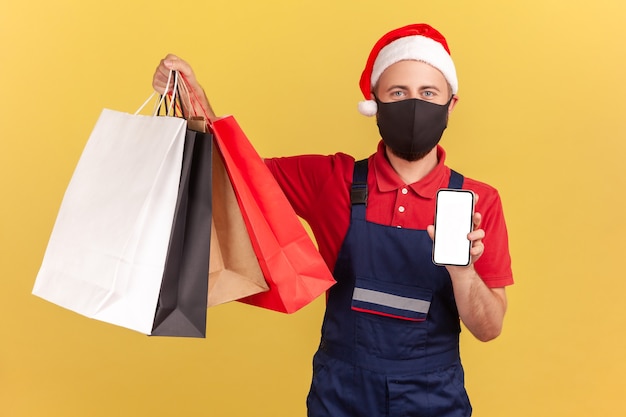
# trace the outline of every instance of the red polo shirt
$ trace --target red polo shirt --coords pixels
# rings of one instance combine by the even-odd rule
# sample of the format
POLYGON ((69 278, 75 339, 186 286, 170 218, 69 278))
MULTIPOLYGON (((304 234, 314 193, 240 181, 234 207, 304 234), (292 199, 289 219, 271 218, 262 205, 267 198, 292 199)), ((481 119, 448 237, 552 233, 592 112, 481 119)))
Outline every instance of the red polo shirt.
MULTIPOLYGON (((309 155, 265 159, 266 163, 296 211, 310 226, 318 245, 320 252, 332 272, 350 222, 350 190, 355 159, 351 156, 341 153, 329 156, 309 155)), ((369 157, 367 220, 379 224, 423 230, 434 221, 436 190, 448 187, 450 169, 445 164, 445 152, 442 147, 438 147, 438 164, 426 177, 412 184, 406 185, 395 172, 386 158, 384 145, 381 141, 375 154, 369 157)), ((501 287, 513 284, 507 232, 500 198, 496 189, 486 184, 466 177, 463 187, 480 195, 475 209, 482 214, 481 228, 485 230, 485 251, 475 265, 477 272, 489 287, 501 287)))

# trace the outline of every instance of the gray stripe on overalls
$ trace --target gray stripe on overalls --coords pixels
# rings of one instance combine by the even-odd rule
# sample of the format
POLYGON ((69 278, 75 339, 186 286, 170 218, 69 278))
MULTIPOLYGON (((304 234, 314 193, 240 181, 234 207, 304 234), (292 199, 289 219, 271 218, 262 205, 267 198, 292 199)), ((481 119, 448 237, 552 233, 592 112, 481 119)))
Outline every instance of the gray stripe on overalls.
POLYGON ((390 294, 366 289, 360 288, 355 288, 353 295, 354 300, 376 304, 399 309, 421 313, 428 313, 430 305, 429 301, 414 299, 390 294))

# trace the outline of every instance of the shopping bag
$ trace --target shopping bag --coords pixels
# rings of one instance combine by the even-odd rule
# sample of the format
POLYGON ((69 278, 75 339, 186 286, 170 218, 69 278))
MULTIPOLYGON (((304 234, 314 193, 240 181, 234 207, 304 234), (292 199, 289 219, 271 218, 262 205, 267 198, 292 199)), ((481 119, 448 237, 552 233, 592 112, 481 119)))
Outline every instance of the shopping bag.
POLYGON ((239 300, 249 304, 285 313, 292 313, 310 303, 335 283, 332 275, 284 194, 270 172, 252 146, 234 118, 230 116, 212 122, 212 129, 216 142, 235 192, 252 244, 268 286, 270 290, 239 300))
POLYGON ((267 291, 268 287, 256 256, 240 209, 231 183, 226 171, 221 157, 218 151, 214 150, 213 155, 212 173, 213 185, 213 226, 211 230, 211 238, 208 288, 208 306, 210 307, 259 293, 267 291))
POLYGON ((104 109, 89 138, 65 193, 33 290, 33 294, 66 308, 89 317, 148 334, 152 331, 178 193, 187 122, 183 118, 135 115, 104 109))
MULTIPOLYGON (((267 291, 268 287, 266 283, 247 231, 244 220, 220 154, 214 147, 212 167, 212 190, 213 194, 212 221, 210 245, 210 253, 207 306, 211 307, 262 292, 267 291)), ((188 127, 205 132, 207 127, 208 114, 195 94, 188 88, 187 81, 183 74, 181 86, 189 100, 188 107, 194 115, 188 116, 188 127)))
MULTIPOLYGON (((210 134, 187 129, 184 147, 179 189, 158 302, 151 334, 155 336, 171 336, 206 337, 206 324, 209 258, 211 238, 212 184, 211 180, 212 152, 212 138, 210 134)), ((187 126, 193 126, 191 120, 187 126)))

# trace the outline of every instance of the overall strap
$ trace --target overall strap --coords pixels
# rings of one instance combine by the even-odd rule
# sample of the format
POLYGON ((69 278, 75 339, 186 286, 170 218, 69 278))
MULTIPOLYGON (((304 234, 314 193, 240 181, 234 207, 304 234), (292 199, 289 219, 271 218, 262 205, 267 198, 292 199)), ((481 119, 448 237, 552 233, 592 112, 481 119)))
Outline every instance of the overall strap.
POLYGON ((461 189, 463 185, 464 181, 464 176, 461 174, 453 170, 451 170, 450 180, 449 181, 448 188, 455 189, 461 189))
POLYGON ((353 174, 353 180, 351 188, 352 219, 353 218, 365 219, 365 210, 367 203, 368 190, 367 187, 368 163, 368 159, 364 159, 359 161, 355 162, 353 174))

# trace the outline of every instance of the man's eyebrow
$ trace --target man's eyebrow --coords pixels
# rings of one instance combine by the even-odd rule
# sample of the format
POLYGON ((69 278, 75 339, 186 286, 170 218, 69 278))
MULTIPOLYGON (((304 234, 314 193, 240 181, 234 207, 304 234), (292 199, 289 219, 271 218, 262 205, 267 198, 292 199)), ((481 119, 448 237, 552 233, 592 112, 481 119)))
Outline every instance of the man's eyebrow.
POLYGON ((390 85, 386 90, 386 91, 390 91, 396 89, 408 90, 409 88, 408 86, 404 85, 390 85))
POLYGON ((441 91, 438 86, 432 85, 427 85, 425 86, 421 86, 419 89, 420 91, 432 89, 432 90, 441 91))

